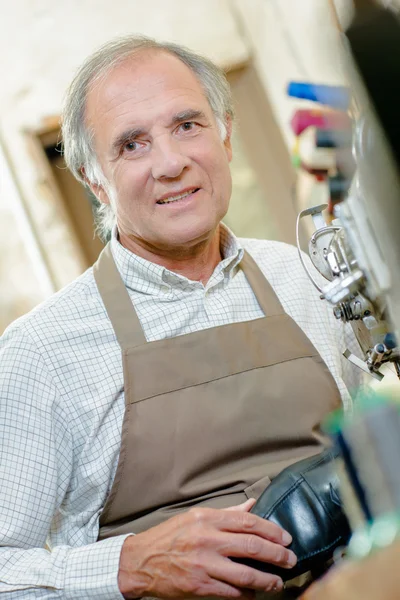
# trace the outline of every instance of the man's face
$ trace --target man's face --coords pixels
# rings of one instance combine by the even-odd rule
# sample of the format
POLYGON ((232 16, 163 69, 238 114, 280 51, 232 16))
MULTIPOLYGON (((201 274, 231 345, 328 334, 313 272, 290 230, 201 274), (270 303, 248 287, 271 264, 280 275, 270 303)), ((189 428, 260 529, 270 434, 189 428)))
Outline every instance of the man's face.
POLYGON ((97 186, 93 188, 101 201, 111 203, 116 213, 119 232, 145 248, 162 253, 175 249, 193 246, 212 237, 218 224, 226 213, 231 193, 231 179, 229 165, 231 158, 230 136, 222 140, 211 108, 200 84, 190 69, 175 57, 166 53, 154 51, 140 54, 121 64, 89 92, 86 113, 86 123, 94 132, 94 145, 98 160, 108 183, 107 190, 97 186))

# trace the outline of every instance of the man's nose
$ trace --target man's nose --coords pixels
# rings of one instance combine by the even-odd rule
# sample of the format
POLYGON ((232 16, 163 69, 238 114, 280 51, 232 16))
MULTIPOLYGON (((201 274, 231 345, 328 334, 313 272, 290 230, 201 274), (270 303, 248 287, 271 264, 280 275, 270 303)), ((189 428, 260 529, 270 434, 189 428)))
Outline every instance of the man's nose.
POLYGON ((152 174, 154 179, 173 178, 179 177, 190 162, 189 157, 184 154, 181 149, 178 142, 166 136, 162 140, 158 140, 153 144, 152 153, 152 174))

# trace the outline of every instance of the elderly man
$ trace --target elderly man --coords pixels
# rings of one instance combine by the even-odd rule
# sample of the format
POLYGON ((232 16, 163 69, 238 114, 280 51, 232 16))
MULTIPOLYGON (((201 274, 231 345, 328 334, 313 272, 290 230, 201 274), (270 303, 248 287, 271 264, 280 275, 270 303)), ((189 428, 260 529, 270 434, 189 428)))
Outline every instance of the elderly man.
POLYGON ((281 578, 232 561, 229 557, 253 558, 290 569, 297 559, 288 548, 290 534, 249 512, 254 500, 282 468, 321 449, 318 422, 346 398, 338 347, 342 347, 342 332, 304 276, 293 248, 281 243, 238 239, 220 222, 227 210, 231 192, 230 162, 233 111, 228 87, 222 73, 210 62, 178 46, 132 37, 109 43, 86 61, 70 87, 64 112, 63 131, 66 160, 73 173, 90 187, 101 203, 102 223, 107 228, 113 225, 111 241, 94 266, 66 288, 10 327, 3 337, 0 352, 1 435, 0 536, 0 593, 12 599, 110 599, 128 597, 190 598, 200 596, 247 598, 255 591, 281 590, 281 578))

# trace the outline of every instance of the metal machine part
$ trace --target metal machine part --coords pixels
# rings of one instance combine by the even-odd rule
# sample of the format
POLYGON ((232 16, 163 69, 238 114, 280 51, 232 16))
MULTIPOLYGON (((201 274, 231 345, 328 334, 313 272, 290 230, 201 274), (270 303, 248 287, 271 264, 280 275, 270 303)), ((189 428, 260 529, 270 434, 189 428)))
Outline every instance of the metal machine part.
MULTIPOLYGON (((309 253, 314 265, 328 281, 321 285, 323 298, 331 303, 336 317, 352 325, 364 354, 363 361, 346 350, 344 355, 355 364, 375 377, 381 378, 380 366, 391 362, 400 378, 400 352, 397 344, 400 340, 400 177, 400 125, 399 112, 400 90, 398 83, 400 75, 400 21, 395 13, 384 8, 382 0, 353 0, 355 17, 344 38, 347 49, 344 63, 347 67, 353 98, 349 113, 352 120, 352 151, 356 169, 352 172, 343 161, 340 171, 350 184, 338 203, 330 202, 335 218, 331 225, 341 229, 329 232, 321 225, 322 207, 312 208, 311 213, 318 216, 314 223, 328 243, 325 250, 318 247, 319 258, 309 253), (321 251, 326 263, 321 270, 321 251)), ((398 389, 385 387, 378 392, 364 388, 358 396, 352 414, 332 414, 325 424, 340 452, 341 458, 338 462, 341 498, 353 532, 347 551, 354 558, 362 558, 391 543, 400 536, 400 472, 399 468, 400 440, 400 418, 398 389)))
MULTIPOLYGON (((386 317, 385 305, 381 294, 376 293, 376 282, 360 267, 359 254, 359 245, 365 238, 357 236, 350 209, 346 206, 344 226, 340 218, 336 218, 331 225, 327 225, 322 213, 328 206, 324 204, 303 210, 299 215, 297 221, 297 241, 299 256, 304 268, 313 284, 319 292, 322 300, 326 300, 333 305, 333 313, 336 318, 351 324, 364 356, 364 361, 346 350, 343 355, 358 367, 378 380, 382 379, 383 375, 379 370, 383 363, 391 362, 395 364, 396 371, 400 378, 400 353, 394 342, 394 337, 386 317), (309 216, 313 219, 315 228, 308 245, 309 256, 313 265, 327 282, 325 286, 318 281, 306 264, 301 251, 299 239, 300 221, 309 216)), ((386 268, 383 264, 380 283, 385 282, 386 268)))
MULTIPOLYGON (((325 205, 313 207, 301 212, 297 222, 308 216, 312 217, 316 229, 309 242, 309 256, 314 266, 328 283, 320 284, 299 255, 304 268, 323 299, 331 303, 335 317, 352 325, 364 356, 363 361, 346 351, 344 356, 375 377, 381 378, 380 368, 382 364, 392 362, 400 379, 400 353, 395 341, 400 339, 400 130, 399 106, 400 96, 398 82, 400 75, 400 16, 374 0, 354 0, 355 17, 343 38, 343 63, 346 68, 351 89, 351 104, 348 112, 352 125, 352 163, 346 158, 340 165, 340 173, 349 184, 345 198, 334 206, 335 221, 328 225, 322 215, 325 205)), ((338 150, 344 150, 336 140, 338 150)))

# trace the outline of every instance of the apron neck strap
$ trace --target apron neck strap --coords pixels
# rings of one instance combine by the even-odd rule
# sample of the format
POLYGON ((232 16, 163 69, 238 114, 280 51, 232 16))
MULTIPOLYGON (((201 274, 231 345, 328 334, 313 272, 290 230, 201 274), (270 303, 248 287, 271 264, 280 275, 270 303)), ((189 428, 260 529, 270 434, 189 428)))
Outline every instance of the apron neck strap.
POLYGON ((139 346, 147 342, 139 320, 130 297, 115 263, 111 250, 111 246, 109 242, 101 253, 93 268, 93 272, 95 280, 121 349, 123 350, 129 347, 139 346))
POLYGON ((250 254, 245 249, 240 265, 250 285, 265 316, 269 317, 283 314, 285 312, 275 292, 260 268, 250 254))
MULTIPOLYGON (((117 268, 111 250, 111 246, 109 242, 101 253, 93 268, 93 272, 95 280, 121 349, 135 347, 147 343, 144 333, 130 297, 117 268)), ((283 314, 284 310, 274 291, 259 267, 251 256, 245 251, 240 264, 261 308, 267 317, 283 314)))

